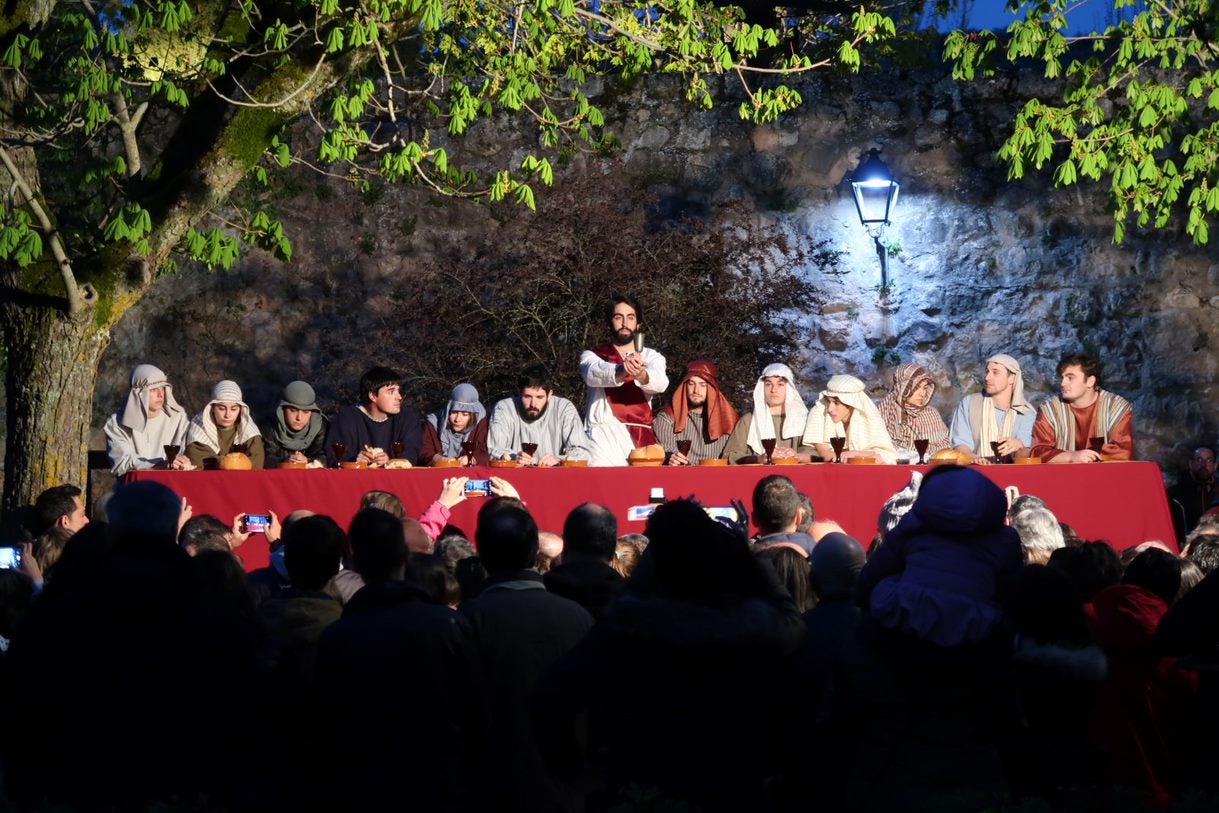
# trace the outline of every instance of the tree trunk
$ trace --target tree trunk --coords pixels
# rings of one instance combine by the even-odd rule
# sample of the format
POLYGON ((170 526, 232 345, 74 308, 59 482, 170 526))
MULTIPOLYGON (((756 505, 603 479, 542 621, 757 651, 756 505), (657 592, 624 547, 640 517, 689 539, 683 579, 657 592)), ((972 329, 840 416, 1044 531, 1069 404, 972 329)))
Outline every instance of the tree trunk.
POLYGON ((0 325, 7 356, 5 379, 7 398, 3 510, 8 511, 30 503, 42 490, 65 482, 85 488, 93 395, 99 361, 110 340, 109 326, 100 327, 94 319, 69 320, 60 309, 34 305, 25 306, 9 301, 0 309, 0 325))

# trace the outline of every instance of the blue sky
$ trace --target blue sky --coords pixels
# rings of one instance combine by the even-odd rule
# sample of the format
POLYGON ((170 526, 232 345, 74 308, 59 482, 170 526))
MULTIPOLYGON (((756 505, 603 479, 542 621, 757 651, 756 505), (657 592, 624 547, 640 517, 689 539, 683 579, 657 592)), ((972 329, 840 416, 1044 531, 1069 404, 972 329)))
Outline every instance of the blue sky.
MULTIPOLYGON (((1003 0, 961 0, 959 9, 940 21, 936 27, 946 30, 961 27, 963 22, 971 29, 993 28, 1000 30, 1005 29, 1015 16, 1003 10, 1006 4, 1003 0)), ((1084 0, 1076 4, 1068 16, 1069 24, 1068 33, 1075 34, 1102 30, 1117 20, 1113 0, 1084 0)), ((1128 19, 1144 5, 1140 1, 1131 6, 1121 9, 1119 14, 1128 19)))

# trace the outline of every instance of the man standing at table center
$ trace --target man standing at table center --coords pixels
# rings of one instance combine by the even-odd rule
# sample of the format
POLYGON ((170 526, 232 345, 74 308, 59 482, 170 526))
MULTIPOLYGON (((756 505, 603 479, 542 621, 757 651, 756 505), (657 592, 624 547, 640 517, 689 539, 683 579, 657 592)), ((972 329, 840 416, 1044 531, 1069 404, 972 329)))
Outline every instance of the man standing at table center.
POLYGON ((1053 396, 1041 405, 1034 426, 1033 453, 1047 463, 1085 463, 1106 460, 1134 460, 1134 446, 1131 405, 1122 397, 1100 388, 1102 370, 1100 361, 1086 353, 1076 353, 1063 356, 1055 370, 1060 379, 1061 397, 1053 396), (1090 447, 1089 439, 1093 437, 1102 438, 1100 453, 1090 447))
POLYGON ((637 300, 630 296, 620 295, 614 297, 608 314, 612 336, 611 342, 583 352, 580 361, 581 375, 588 390, 587 424, 592 466, 624 466, 632 449, 657 443, 657 439, 652 429, 653 415, 649 398, 665 391, 668 385, 664 357, 648 346, 636 351, 635 340, 643 325, 642 310, 637 300))

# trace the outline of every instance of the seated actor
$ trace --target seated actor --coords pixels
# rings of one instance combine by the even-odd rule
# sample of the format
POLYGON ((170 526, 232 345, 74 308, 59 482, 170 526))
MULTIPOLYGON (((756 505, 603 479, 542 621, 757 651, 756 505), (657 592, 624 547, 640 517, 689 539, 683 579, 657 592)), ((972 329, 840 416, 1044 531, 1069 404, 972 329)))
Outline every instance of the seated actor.
POLYGON ((1101 362, 1084 352, 1063 356, 1056 369, 1061 383, 1061 397, 1053 396, 1040 406, 1033 429, 1033 455, 1049 463, 1098 462, 1102 460, 1134 460, 1134 446, 1131 405, 1124 398, 1101 388, 1101 362), (1099 438, 1102 446, 1099 452, 1089 446, 1091 438, 1099 438))
POLYGON ((189 464, 189 458, 182 454, 189 420, 184 410, 173 397, 172 388, 163 372, 153 365, 141 364, 134 369, 131 376, 131 388, 124 409, 109 418, 104 427, 107 444, 107 451, 112 463, 112 472, 120 477, 132 470, 148 469, 158 465, 168 464, 169 468, 180 469, 189 464), (167 460, 166 447, 177 447, 179 454, 167 460))
POLYGON ((230 452, 239 451, 249 456, 253 469, 262 469, 264 465, 264 450, 259 430, 252 418, 239 386, 231 380, 224 380, 217 383, 212 390, 211 399, 201 412, 192 419, 186 435, 187 453, 191 463, 198 468, 213 467, 230 452))
POLYGON ((711 361, 697 360, 688 364, 685 377, 675 391, 671 405, 664 407, 653 420, 653 428, 659 443, 665 447, 668 465, 698 464, 701 460, 721 458, 732 431, 739 419, 738 413, 720 389, 717 368, 711 361), (678 449, 679 440, 690 440, 689 452, 683 455, 678 449))
POLYGON ((909 362, 900 365, 894 369, 893 387, 877 406, 885 422, 886 429, 896 448, 905 452, 913 459, 917 459, 916 440, 927 440, 927 455, 933 454, 950 446, 948 429, 936 408, 930 405, 936 391, 936 385, 927 369, 918 363, 909 362))
POLYGON ((487 440, 489 428, 489 422, 477 389, 472 384, 462 383, 453 389, 449 400, 444 409, 428 415, 423 428, 423 451, 421 457, 427 463, 447 458, 462 459, 464 463, 466 456, 464 449, 468 443, 471 449, 470 455, 477 465, 486 465, 489 460, 487 440))
POLYGON ((775 449, 792 449, 801 461, 809 462, 812 450, 801 442, 805 429, 808 411, 795 385, 794 376, 790 368, 784 364, 776 363, 766 366, 758 380, 753 395, 753 411, 742 415, 731 435, 724 453, 729 462, 734 464, 753 463, 765 459, 764 439, 775 439, 775 449), (754 420, 758 416, 767 416, 771 419, 754 420))
POLYGON ((814 447, 823 460, 834 460, 836 456, 831 441, 833 437, 845 437, 844 450, 840 457, 844 460, 857 457, 877 459, 880 463, 896 463, 897 454, 878 408, 867 395, 864 382, 850 375, 834 375, 830 380, 809 415, 803 441, 805 445, 814 447))
POLYGON ((998 455, 1027 456, 1032 445, 1033 424, 1036 416, 1035 410, 1025 397, 1023 378, 1020 363, 1010 355, 998 354, 987 358, 984 391, 966 396, 959 404, 952 419, 950 434, 954 447, 973 456, 975 464, 991 463, 996 452, 991 443, 998 442, 998 455))
POLYGON ((655 443, 651 397, 663 393, 668 387, 665 357, 649 346, 636 348, 636 339, 642 345, 643 312, 639 302, 632 297, 620 295, 614 298, 607 313, 611 340, 591 350, 583 351, 580 360, 580 372, 587 389, 587 430, 589 457, 593 466, 624 466, 632 450, 655 443))
POLYGON ((515 458, 519 465, 555 466, 564 458, 588 460, 587 440, 577 409, 571 401, 553 394, 553 385, 548 370, 542 365, 534 365, 523 370, 517 381, 518 395, 499 401, 493 408, 488 435, 489 450, 493 459, 515 458), (536 447, 527 452, 523 449, 524 444, 532 444, 536 447))
POLYGON ((305 381, 293 381, 285 387, 275 413, 275 420, 268 424, 263 432, 263 440, 266 456, 266 465, 270 468, 286 462, 306 464, 314 460, 325 460, 325 439, 327 432, 327 421, 317 404, 314 389, 305 381))
POLYGON ((344 407, 335 417, 327 434, 326 449, 328 464, 334 465, 340 462, 353 461, 374 465, 385 465, 392 456, 412 461, 419 460, 422 444, 421 417, 412 407, 402 405, 401 376, 395 370, 378 366, 367 371, 359 381, 361 404, 344 407), (341 459, 336 457, 335 443, 343 446, 341 459), (394 442, 402 444, 402 451, 395 453, 393 447, 394 442))

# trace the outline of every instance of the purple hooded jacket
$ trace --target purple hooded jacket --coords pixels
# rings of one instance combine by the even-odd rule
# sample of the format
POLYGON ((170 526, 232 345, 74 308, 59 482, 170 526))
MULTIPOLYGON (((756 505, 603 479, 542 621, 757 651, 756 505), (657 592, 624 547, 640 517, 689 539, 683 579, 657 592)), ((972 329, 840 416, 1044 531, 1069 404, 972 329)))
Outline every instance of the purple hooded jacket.
POLYGON ((1005 525, 1007 507, 1005 493, 985 476, 971 469, 953 466, 934 471, 925 478, 913 508, 890 533, 865 565, 856 587, 856 599, 874 619, 886 628, 910 633, 927 642, 947 647, 977 642, 987 637, 1000 622, 1002 614, 997 595, 999 582, 1017 573, 1024 563, 1018 533, 1005 525))

